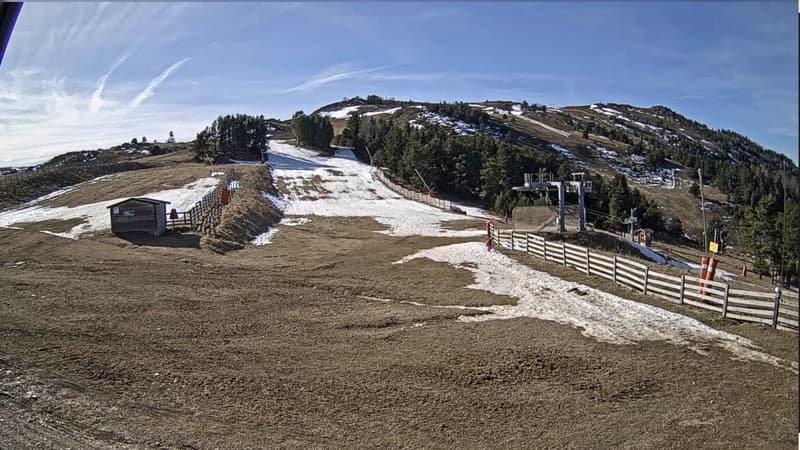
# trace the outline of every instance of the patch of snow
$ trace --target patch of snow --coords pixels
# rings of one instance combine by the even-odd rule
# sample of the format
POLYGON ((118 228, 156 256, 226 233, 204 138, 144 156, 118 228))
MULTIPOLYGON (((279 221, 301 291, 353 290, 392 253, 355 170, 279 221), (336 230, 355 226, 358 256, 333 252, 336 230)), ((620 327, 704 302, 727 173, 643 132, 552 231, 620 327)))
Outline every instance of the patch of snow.
POLYGON ((374 111, 365 113, 364 116, 371 116, 383 114, 393 114, 401 109, 401 107, 396 107, 394 108, 393 108, 381 111, 374 111))
POLYGON ((285 210, 288 204, 286 200, 284 200, 281 196, 277 196, 264 191, 261 191, 260 193, 262 197, 268 200, 277 208, 282 211, 286 211, 285 210))
POLYGON ((291 226, 291 227, 298 226, 308 223, 311 219, 304 217, 291 218, 285 217, 279 223, 280 225, 291 226))
POLYGON ((403 258, 394 264, 400 264, 420 258, 447 263, 473 273, 475 283, 465 287, 518 298, 517 305, 499 305, 487 307, 490 313, 476 316, 463 316, 458 319, 465 322, 477 322, 527 317, 551 321, 581 329, 582 335, 604 342, 620 345, 634 345, 640 342, 666 342, 674 345, 685 346, 701 354, 704 346, 713 345, 732 353, 736 359, 762 362, 797 373, 798 364, 765 353, 749 339, 712 328, 697 320, 653 306, 629 300, 534 270, 498 252, 487 252, 482 242, 469 242, 426 249, 403 258))
POLYGON ((284 182, 289 192, 284 195, 283 211, 286 215, 309 216, 371 217, 389 229, 380 233, 398 236, 417 235, 451 237, 481 236, 485 234, 485 229, 459 230, 447 230, 442 225, 449 221, 465 219, 463 215, 445 212, 431 206, 405 199, 391 190, 373 177, 373 168, 357 160, 351 150, 338 150, 336 156, 327 157, 313 151, 293 146, 284 142, 272 141, 273 155, 280 157, 282 165, 273 169, 273 177, 284 182))
POLYGON ((565 137, 569 137, 571 133, 561 130, 557 129, 548 125, 533 119, 520 115, 519 118, 535 124, 543 128, 565 137))
MULTIPOLYGON (((107 207, 126 199, 128 197, 123 197, 105 201, 71 207, 46 207, 30 205, 0 213, 0 226, 7 226, 15 223, 38 222, 49 220, 57 220, 82 219, 86 222, 73 227, 70 231, 58 235, 77 238, 86 233, 92 233, 110 228, 110 216, 107 207)), ((210 177, 200 179, 181 188, 166 190, 145 194, 144 197, 150 197, 170 202, 170 208, 174 208, 180 211, 186 211, 192 208, 195 203, 215 188, 219 180, 210 177)))
POLYGON ((77 240, 78 238, 68 233, 63 233, 53 232, 45 230, 41 230, 40 232, 44 234, 55 236, 72 240, 77 240))
POLYGON ((212 171, 210 176, 214 177, 219 176, 225 175, 224 174, 224 172, 220 171, 212 171))
MULTIPOLYGON (((423 112, 418 116, 424 121, 433 124, 450 128, 459 135, 472 135, 477 133, 478 131, 475 127, 465 122, 429 112, 423 112)), ((409 122, 412 126, 416 125, 417 121, 416 119, 409 122)))
POLYGON ((254 245, 259 246, 273 243, 272 242, 272 238, 279 229, 271 227, 267 229, 267 231, 255 237, 251 242, 254 245))
POLYGON ((83 186, 97 183, 97 182, 109 180, 119 174, 110 174, 97 177, 85 182, 63 188, 42 196, 28 202, 27 205, 34 205, 41 202, 45 200, 51 199, 75 190, 83 186))
POLYGON ((576 156, 569 150, 556 144, 550 144, 550 147, 554 150, 561 154, 568 159, 572 160, 576 159, 576 156))
POLYGON ((319 112, 320 115, 335 119, 345 119, 349 117, 349 114, 358 110, 360 106, 348 106, 341 109, 334 111, 319 112))

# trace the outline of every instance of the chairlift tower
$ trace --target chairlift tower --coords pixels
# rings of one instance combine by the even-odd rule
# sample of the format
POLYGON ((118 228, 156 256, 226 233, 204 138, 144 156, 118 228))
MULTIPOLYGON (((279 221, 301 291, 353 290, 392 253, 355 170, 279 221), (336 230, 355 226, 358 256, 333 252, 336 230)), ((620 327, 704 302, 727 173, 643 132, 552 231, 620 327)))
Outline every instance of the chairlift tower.
POLYGON ((561 180, 557 181, 553 181, 551 176, 549 181, 545 181, 545 171, 541 169, 538 175, 538 181, 534 181, 534 173, 524 173, 524 186, 513 187, 512 189, 519 192, 543 192, 548 193, 551 188, 555 188, 558 192, 559 205, 558 220, 558 232, 562 233, 566 231, 565 217, 565 212, 566 192, 577 193, 579 201, 578 206, 578 231, 581 233, 585 232, 585 193, 592 192, 592 186, 591 181, 585 180, 586 173, 582 172, 572 173, 572 180, 568 181, 561 180))

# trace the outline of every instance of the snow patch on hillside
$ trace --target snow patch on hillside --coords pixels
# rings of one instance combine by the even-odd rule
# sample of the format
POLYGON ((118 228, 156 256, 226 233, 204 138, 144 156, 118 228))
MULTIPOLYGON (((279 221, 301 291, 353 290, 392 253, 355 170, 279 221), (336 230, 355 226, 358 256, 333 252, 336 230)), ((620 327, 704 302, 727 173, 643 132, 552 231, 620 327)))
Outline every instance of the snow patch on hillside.
POLYGON ((320 115, 335 119, 344 119, 348 118, 350 113, 357 111, 361 106, 348 106, 334 111, 329 111, 319 112, 320 115))
POLYGON ((576 156, 569 150, 556 144, 550 144, 550 147, 565 157, 570 160, 575 160, 576 156))
MULTIPOLYGON (((0 213, 0 226, 6 226, 17 223, 38 222, 49 220, 59 220, 82 219, 86 222, 73 227, 70 231, 57 234, 63 237, 77 238, 84 234, 110 229, 110 215, 107 207, 126 199, 126 197, 72 207, 51 207, 35 206, 44 198, 40 197, 29 204, 33 205, 0 213)), ((159 191, 146 194, 141 197, 148 197, 170 202, 169 208, 174 208, 180 211, 187 211, 193 207, 195 203, 215 188, 219 180, 212 177, 200 179, 181 188, 159 191)))
POLYGON ((582 335, 604 342, 621 345, 634 345, 640 342, 659 341, 687 347, 701 354, 705 354, 703 347, 712 345, 733 353, 735 358, 763 362, 796 372, 798 365, 763 352, 751 341, 743 337, 714 329, 697 320, 649 305, 632 301, 579 284, 563 280, 527 267, 498 252, 488 252, 482 243, 470 242, 427 249, 403 258, 394 264, 400 264, 423 257, 438 262, 444 262, 473 273, 475 282, 466 288, 483 290, 499 295, 511 296, 520 300, 517 305, 489 306, 489 314, 474 316, 461 316, 460 321, 476 322, 527 317, 551 321, 581 329, 582 335))
POLYGON ((443 226, 446 222, 465 219, 463 215, 445 212, 433 207, 406 199, 392 191, 373 177, 373 168, 358 161, 350 150, 339 149, 334 157, 325 157, 316 152, 273 140, 271 144, 272 151, 270 160, 280 162, 271 169, 276 182, 283 182, 289 192, 281 198, 262 194, 281 207, 286 215, 310 216, 370 217, 389 228, 381 233, 397 236, 419 235, 428 236, 457 237, 480 236, 486 233, 484 229, 462 230, 447 230, 443 226))
POLYGON ((371 116, 385 114, 393 114, 401 109, 401 107, 397 107, 389 109, 380 111, 373 111, 362 114, 365 116, 371 116))

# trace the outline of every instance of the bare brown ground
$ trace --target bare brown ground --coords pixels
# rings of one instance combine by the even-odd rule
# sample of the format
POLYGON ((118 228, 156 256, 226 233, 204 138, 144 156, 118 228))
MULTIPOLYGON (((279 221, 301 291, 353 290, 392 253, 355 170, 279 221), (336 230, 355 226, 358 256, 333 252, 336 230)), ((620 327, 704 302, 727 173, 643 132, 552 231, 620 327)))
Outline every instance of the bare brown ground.
MULTIPOLYGON (((796 448, 797 444, 797 376, 763 364, 733 360, 730 354, 713 347, 705 357, 683 347, 659 342, 625 346, 601 343, 580 335, 580 330, 533 318, 465 324, 456 320, 461 314, 478 312, 404 304, 399 301, 414 301, 431 305, 485 305, 514 302, 509 298, 463 287, 474 282, 470 273, 424 259, 396 266, 391 263, 418 250, 461 241, 457 239, 385 236, 373 220, 312 217, 307 225, 282 227, 271 244, 222 255, 196 249, 138 245, 106 234, 90 240, 73 241, 26 231, 0 230, 0 438, 3 447, 264 448, 352 447, 507 448, 796 448)), ((796 335, 710 319, 712 325, 750 337, 771 353, 796 360, 796 335)))
POLYGON ((83 184, 80 188, 41 202, 39 205, 51 207, 66 206, 70 207, 125 197, 143 196, 156 191, 179 188, 205 177, 209 177, 212 171, 221 171, 223 166, 211 166, 199 163, 188 163, 172 166, 168 166, 116 174, 108 178, 83 184))

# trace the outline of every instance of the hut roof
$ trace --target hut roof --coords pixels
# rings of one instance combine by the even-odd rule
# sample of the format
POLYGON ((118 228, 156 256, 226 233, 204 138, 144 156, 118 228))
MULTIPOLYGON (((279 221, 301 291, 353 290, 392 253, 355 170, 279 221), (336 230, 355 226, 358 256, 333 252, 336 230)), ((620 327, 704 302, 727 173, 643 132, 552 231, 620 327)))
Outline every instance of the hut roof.
POLYGON ((143 197, 132 197, 108 206, 107 208, 115 207, 133 200, 146 203, 155 204, 168 204, 171 202, 161 200, 143 197))

